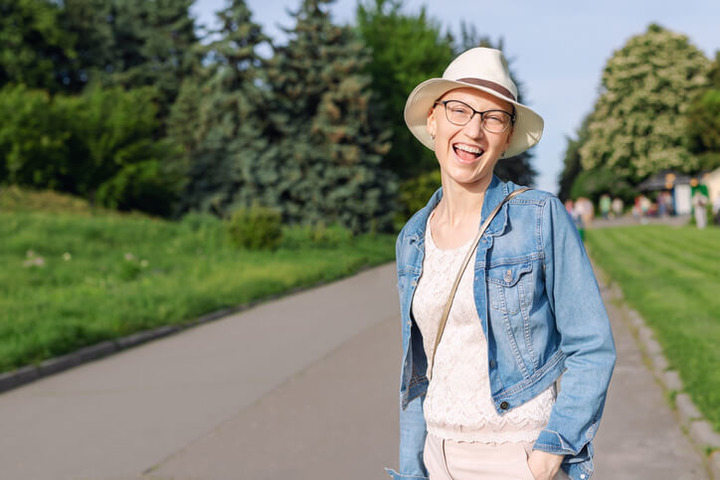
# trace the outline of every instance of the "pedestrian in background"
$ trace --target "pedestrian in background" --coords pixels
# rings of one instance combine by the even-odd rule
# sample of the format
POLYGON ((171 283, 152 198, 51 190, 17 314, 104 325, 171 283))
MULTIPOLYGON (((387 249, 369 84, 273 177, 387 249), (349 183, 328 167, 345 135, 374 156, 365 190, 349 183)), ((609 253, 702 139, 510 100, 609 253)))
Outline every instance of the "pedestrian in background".
POLYGON ((416 139, 436 153, 443 187, 406 223, 397 240, 397 272, 401 307, 403 356, 400 392, 400 469, 388 472, 396 479, 467 480, 515 480, 588 479, 592 473, 592 440, 601 418, 607 389, 616 357, 608 319, 589 261, 575 227, 563 204, 553 195, 503 182, 492 173, 499 159, 518 155, 539 142, 543 128, 543 118, 517 100, 517 91, 500 50, 474 48, 454 59, 441 78, 428 79, 413 90, 405 105, 405 121, 416 139))

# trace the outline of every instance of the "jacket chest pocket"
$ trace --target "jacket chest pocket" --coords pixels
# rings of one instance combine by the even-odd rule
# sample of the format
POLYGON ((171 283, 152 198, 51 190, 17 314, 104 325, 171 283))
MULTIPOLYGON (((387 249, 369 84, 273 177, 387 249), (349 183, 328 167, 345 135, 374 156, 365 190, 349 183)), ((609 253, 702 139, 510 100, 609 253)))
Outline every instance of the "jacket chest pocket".
POLYGON ((531 261, 521 263, 497 265, 487 270, 489 302, 491 309, 510 315, 516 315, 523 309, 527 310, 532 305, 532 295, 534 290, 533 281, 533 266, 531 261))

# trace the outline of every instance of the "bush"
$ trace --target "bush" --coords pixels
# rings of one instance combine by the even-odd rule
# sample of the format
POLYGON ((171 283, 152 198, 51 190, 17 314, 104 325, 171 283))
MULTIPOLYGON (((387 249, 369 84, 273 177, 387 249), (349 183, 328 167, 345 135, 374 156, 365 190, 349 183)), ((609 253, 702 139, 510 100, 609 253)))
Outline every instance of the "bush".
POLYGON ((401 207, 395 222, 401 226, 416 212, 425 206, 432 195, 441 185, 440 169, 436 169, 401 183, 399 197, 401 207))
POLYGON ((249 208, 240 208, 234 211, 226 222, 228 232, 232 243, 238 247, 253 250, 259 250, 264 249, 273 250, 278 247, 282 239, 282 217, 280 212, 274 209, 255 205, 249 208))
POLYGON ((314 225, 295 226, 285 229, 283 235, 282 244, 283 248, 292 249, 297 249, 311 247, 332 248, 341 246, 352 242, 353 238, 353 233, 348 229, 338 224, 334 224, 327 226, 323 223, 319 223, 314 225))

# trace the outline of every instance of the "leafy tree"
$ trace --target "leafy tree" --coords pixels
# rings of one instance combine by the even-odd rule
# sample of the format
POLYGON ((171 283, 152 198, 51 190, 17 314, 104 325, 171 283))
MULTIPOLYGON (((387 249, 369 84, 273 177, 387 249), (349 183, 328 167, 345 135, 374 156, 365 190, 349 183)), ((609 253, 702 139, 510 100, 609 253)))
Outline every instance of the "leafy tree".
POLYGON ((612 170, 617 177, 627 179, 632 185, 654 173, 666 169, 674 169, 681 172, 694 172, 700 167, 698 159, 687 150, 685 138, 687 120, 686 115, 691 99, 707 84, 708 59, 682 35, 667 30, 657 25, 651 25, 646 33, 631 38, 624 47, 614 53, 606 65, 602 78, 603 89, 589 120, 587 140, 578 148, 584 170, 592 170, 602 167, 612 170))
POLYGON ((216 12, 220 27, 210 33, 211 38, 217 38, 202 49, 207 65, 196 77, 185 80, 177 101, 173 107, 170 120, 170 135, 184 150, 188 165, 188 182, 183 195, 182 210, 209 211, 225 216, 234 204, 249 204, 252 187, 248 179, 257 162, 258 155, 268 147, 267 108, 268 95, 263 74, 264 60, 257 52, 259 46, 270 43, 258 24, 252 22, 251 13, 244 0, 229 0, 223 10, 216 12))
POLYGON ((365 68, 371 79, 371 89, 375 94, 371 106, 379 111, 378 120, 391 135, 392 148, 383 158, 383 165, 405 179, 436 168, 436 160, 433 153, 419 143, 406 128, 402 120, 405 103, 408 95, 415 86, 428 78, 440 76, 453 57, 452 38, 448 35, 441 35, 440 26, 428 17, 424 6, 417 15, 402 13, 402 0, 368 0, 359 2, 356 13, 358 30, 364 42, 372 52, 371 60, 365 68))
POLYGON ((362 43, 353 30, 332 24, 327 8, 332 0, 304 0, 298 10, 292 13, 296 25, 287 31, 289 44, 277 48, 268 69, 268 81, 272 91, 272 101, 268 106, 273 124, 281 140, 259 158, 254 177, 262 203, 273 207, 278 202, 286 220, 292 223, 339 223, 355 231, 392 228, 393 203, 396 187, 390 175, 381 168, 382 155, 388 150, 384 135, 371 116, 370 78, 364 74, 370 58, 362 43))
POLYGON ((45 91, 28 89, 22 85, 0 89, 0 115, 4 120, 0 126, 0 169, 2 183, 11 183, 41 188, 48 188, 80 195, 98 203, 115 208, 143 210, 152 213, 166 215, 170 213, 175 194, 182 178, 170 159, 173 149, 168 143, 154 139, 153 134, 157 126, 156 107, 152 101, 153 93, 149 88, 126 92, 118 87, 112 89, 90 88, 81 96, 51 96, 45 91))
POLYGON ((55 92, 62 87, 58 80, 55 64, 67 58, 72 58, 75 54, 73 47, 74 40, 71 35, 61 29, 58 22, 59 8, 56 2, 49 0, 0 0, 0 86, 10 83, 21 83, 33 88, 44 88, 55 92))
POLYGON ((708 88, 701 91, 693 101, 688 111, 688 128, 687 133, 689 150, 698 157, 700 162, 700 169, 709 170, 720 167, 720 51, 718 51, 708 76, 710 81, 708 88))
POLYGON ((0 183, 9 183, 57 189, 62 189, 69 174, 69 139, 71 135, 66 118, 55 109, 50 95, 45 90, 29 89, 23 85, 9 85, 0 90, 0 133, 0 183))

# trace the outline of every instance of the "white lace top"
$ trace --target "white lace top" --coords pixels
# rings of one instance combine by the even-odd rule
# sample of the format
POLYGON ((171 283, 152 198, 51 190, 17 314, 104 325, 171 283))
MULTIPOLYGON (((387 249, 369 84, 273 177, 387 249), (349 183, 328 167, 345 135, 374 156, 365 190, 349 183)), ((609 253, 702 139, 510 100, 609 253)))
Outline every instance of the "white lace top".
MULTIPOLYGON (((498 415, 492 403, 489 382, 487 344, 473 298, 473 269, 471 263, 464 273, 453 303, 442 339, 435 357, 432 377, 424 404, 424 414, 429 432, 440 438, 459 441, 491 443, 514 442, 533 442, 547 423, 556 393, 553 385, 530 401, 507 412, 502 416, 498 415)), ((414 296, 412 308, 414 317, 422 333, 425 352, 430 359, 442 311, 459 268, 471 242, 458 248, 442 251, 433 243, 429 222, 426 231, 423 271, 414 296)))

